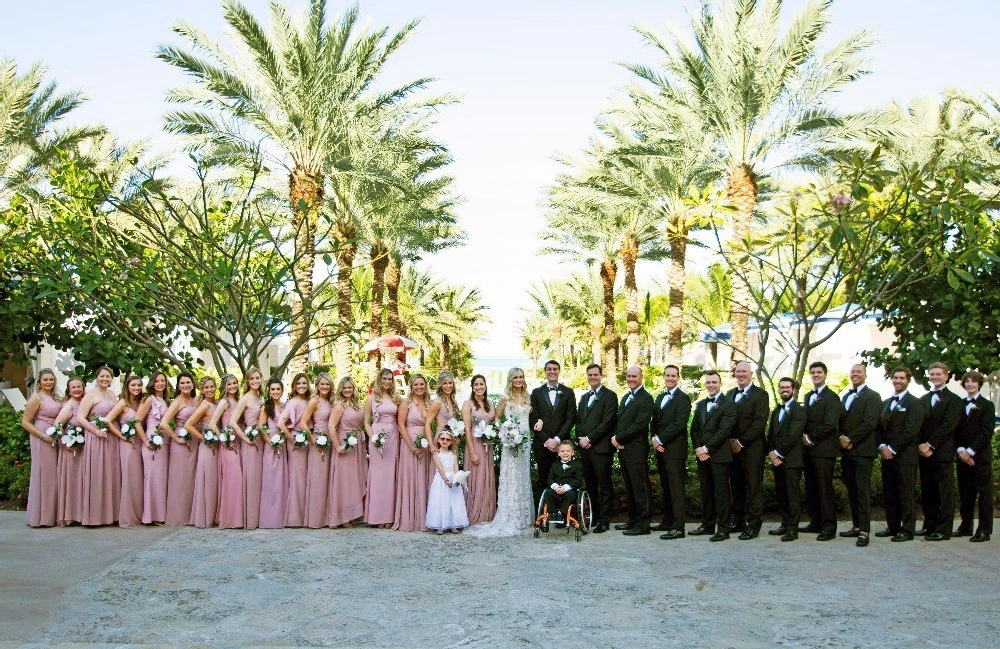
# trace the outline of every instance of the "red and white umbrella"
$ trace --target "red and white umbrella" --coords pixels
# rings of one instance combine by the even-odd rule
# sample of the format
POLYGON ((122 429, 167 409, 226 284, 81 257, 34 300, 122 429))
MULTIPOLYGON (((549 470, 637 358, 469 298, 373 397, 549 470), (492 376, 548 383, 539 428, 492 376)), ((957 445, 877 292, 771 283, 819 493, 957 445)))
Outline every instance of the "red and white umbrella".
POLYGON ((419 348, 419 344, 411 339, 395 334, 388 334, 371 341, 363 347, 363 351, 368 352, 377 351, 405 350, 419 348))

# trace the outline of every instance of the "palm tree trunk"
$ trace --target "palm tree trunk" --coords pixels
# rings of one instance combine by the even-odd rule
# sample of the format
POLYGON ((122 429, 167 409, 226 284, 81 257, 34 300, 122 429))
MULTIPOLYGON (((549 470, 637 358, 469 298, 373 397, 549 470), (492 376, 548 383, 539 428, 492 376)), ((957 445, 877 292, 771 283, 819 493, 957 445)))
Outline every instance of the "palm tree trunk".
MULTIPOLYGON (((385 275, 387 266, 389 262, 389 257, 385 247, 373 242, 370 251, 370 258, 373 269, 370 334, 373 339, 380 337, 383 333, 383 302, 385 290, 385 275)), ((375 370, 379 369, 381 365, 381 354, 377 350, 370 353, 369 360, 374 362, 375 370)))
MULTIPOLYGON (((742 248, 751 231, 751 224, 756 202, 758 187, 751 169, 744 165, 729 169, 727 181, 727 195, 731 204, 737 209, 733 222, 733 230, 731 245, 738 249, 742 248)), ((730 343, 732 350, 731 364, 734 369, 738 362, 747 359, 748 345, 748 332, 750 289, 747 280, 749 269, 745 266, 732 275, 732 300, 731 304, 732 322, 732 331, 730 343)))
POLYGON ((442 370, 450 370, 451 366, 450 358, 451 354, 451 342, 449 336, 446 334, 441 334, 441 345, 440 362, 442 370))
POLYGON ((604 372, 611 386, 616 386, 617 382, 616 356, 617 344, 617 338, 615 333, 614 302, 614 288, 617 272, 617 264, 615 260, 609 258, 602 261, 599 272, 602 284, 603 312, 603 326, 604 372))
POLYGON ((600 339, 603 328, 602 321, 600 318, 595 318, 591 320, 590 332, 592 341, 591 344, 591 363, 601 363, 601 341, 600 339))
POLYGON ((399 262, 396 255, 389 255, 385 275, 387 299, 387 305, 386 316, 387 328, 389 332, 405 336, 406 332, 399 316, 399 306, 398 297, 401 278, 401 271, 399 262))
POLYGON ((291 344, 300 346, 289 364, 289 370, 293 375, 302 372, 307 372, 309 359, 309 339, 313 315, 312 310, 313 276, 315 261, 315 235, 319 212, 323 198, 323 176, 319 173, 312 173, 297 165, 289 176, 289 195, 295 233, 295 257, 294 274, 297 291, 292 308, 291 321, 291 344))
POLYGON ((351 226, 345 227, 338 225, 335 235, 338 243, 335 255, 337 266, 337 306, 339 323, 342 333, 337 337, 335 365, 337 369, 337 375, 342 377, 350 374, 352 366, 352 347, 353 343, 349 332, 352 327, 352 278, 353 264, 357 250, 357 246, 352 240, 356 234, 351 226))
POLYGON ((625 276, 624 288, 626 307, 626 337, 627 347, 626 354, 627 366, 638 365, 640 354, 640 344, 638 312, 639 308, 639 299, 635 273, 638 254, 638 245, 634 237, 626 236, 622 243, 621 254, 625 276))
POLYGON ((669 310, 667 344, 668 348, 666 362, 670 364, 681 365, 683 356, 681 345, 684 327, 683 311, 684 307, 686 272, 686 249, 688 242, 688 230, 680 231, 676 230, 668 233, 671 263, 668 280, 669 284, 669 310))

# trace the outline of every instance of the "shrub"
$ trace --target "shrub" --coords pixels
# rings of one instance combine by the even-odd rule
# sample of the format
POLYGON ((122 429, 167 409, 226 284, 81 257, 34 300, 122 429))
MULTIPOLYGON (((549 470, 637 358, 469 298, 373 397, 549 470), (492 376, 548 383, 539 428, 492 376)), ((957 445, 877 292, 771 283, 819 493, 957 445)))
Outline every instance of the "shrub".
POLYGON ((21 415, 13 410, 7 403, 0 406, 0 498, 9 500, 22 505, 26 504, 30 472, 30 454, 29 435, 21 426, 21 415))

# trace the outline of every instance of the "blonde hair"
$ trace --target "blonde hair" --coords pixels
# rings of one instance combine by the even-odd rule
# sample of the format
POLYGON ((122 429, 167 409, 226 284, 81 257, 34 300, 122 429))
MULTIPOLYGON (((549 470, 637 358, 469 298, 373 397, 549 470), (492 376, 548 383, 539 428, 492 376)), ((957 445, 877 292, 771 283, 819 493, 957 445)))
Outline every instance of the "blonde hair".
POLYGON ((456 381, 454 376, 450 371, 444 370, 439 375, 437 381, 436 395, 442 402, 449 405, 452 413, 459 413, 458 405, 455 399, 455 395, 456 381), (445 381, 452 381, 452 392, 450 395, 444 392, 442 387, 445 381))
POLYGON ((427 388, 428 387, 428 382, 425 376, 419 373, 415 373, 410 377, 409 384, 409 388, 408 403, 415 403, 415 398, 413 388, 414 382, 419 379, 424 381, 425 385, 425 391, 422 400, 425 408, 429 407, 429 396, 427 388))
POLYGON ((358 388, 355 382, 351 376, 345 376, 338 382, 335 394, 333 396, 332 403, 341 405, 345 408, 350 407, 358 411, 362 410, 358 388), (352 385, 354 389, 353 395, 350 399, 346 399, 342 394, 344 387, 348 384, 352 385))
POLYGON ((206 400, 213 401, 216 396, 217 396, 219 387, 217 382, 214 377, 207 375, 200 380, 198 389, 202 400, 206 400), (216 385, 216 391, 212 395, 206 394, 206 384, 210 381, 216 385))
POLYGON ((254 373, 261 375, 261 387, 256 392, 256 396, 261 399, 262 397, 264 382, 262 373, 260 369, 254 366, 248 369, 244 377, 243 386, 243 393, 245 394, 251 391, 250 382, 250 378, 254 373))
POLYGON ((315 384, 316 388, 315 396, 318 398, 325 398, 320 394, 319 385, 320 381, 325 380, 330 384, 330 391, 327 397, 325 397, 328 402, 333 403, 333 396, 334 382, 330 375, 324 372, 317 375, 315 384))
POLYGON ((220 397, 223 399, 228 399, 229 397, 227 390, 227 384, 231 381, 236 381, 238 389, 237 390, 237 395, 239 395, 239 380, 235 375, 231 374, 226 374, 220 379, 220 383, 219 388, 221 391, 220 397))
POLYGON ((512 402, 523 406, 528 404, 529 400, 529 396, 525 385, 520 389, 520 393, 517 398, 514 395, 513 381, 517 373, 520 373, 522 380, 526 377, 523 369, 516 367, 512 367, 508 372, 507 377, 507 381, 505 389, 505 396, 508 402, 512 402))
POLYGON ((391 369, 385 368, 379 372, 374 383, 371 396, 374 404, 378 404, 384 396, 388 395, 391 401, 395 404, 399 405, 399 398, 395 393, 395 378, 391 369), (390 387, 387 393, 382 391, 381 382, 382 377, 388 374, 392 380, 390 387))
MULTIPOLYGON (((49 368, 44 368, 39 371, 36 381, 36 393, 42 393, 41 382, 41 378, 46 375, 51 375, 55 381, 56 377, 55 372, 49 368)), ((58 390, 57 383, 54 383, 51 395, 52 398, 57 401, 63 401, 63 397, 58 390)))

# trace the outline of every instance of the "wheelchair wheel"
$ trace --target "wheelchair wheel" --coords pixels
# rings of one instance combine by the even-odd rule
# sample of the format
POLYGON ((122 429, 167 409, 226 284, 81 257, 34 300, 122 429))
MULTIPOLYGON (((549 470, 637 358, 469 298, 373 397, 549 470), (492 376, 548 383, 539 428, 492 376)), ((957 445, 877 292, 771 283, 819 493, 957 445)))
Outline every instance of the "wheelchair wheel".
POLYGON ((593 523, 593 512, 591 500, 588 491, 581 491, 578 501, 578 519, 581 525, 581 530, 583 534, 589 533, 593 523))
POLYGON ((534 537, 537 538, 540 536, 541 530, 537 523, 538 517, 540 517, 542 513, 544 505, 545 497, 547 490, 544 490, 539 498, 536 509, 535 520, 534 537))

